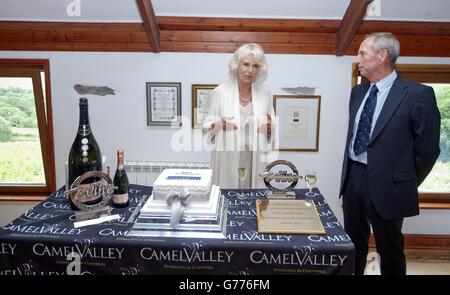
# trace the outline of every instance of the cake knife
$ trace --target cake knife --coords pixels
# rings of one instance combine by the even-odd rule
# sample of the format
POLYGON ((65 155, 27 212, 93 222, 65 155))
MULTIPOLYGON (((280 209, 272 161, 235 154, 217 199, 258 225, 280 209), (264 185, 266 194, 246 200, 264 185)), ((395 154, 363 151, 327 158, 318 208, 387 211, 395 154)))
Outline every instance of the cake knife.
POLYGON ((140 201, 136 207, 133 211, 129 218, 128 217, 127 223, 134 223, 135 220, 146 200, 148 196, 149 195, 143 195, 140 201))

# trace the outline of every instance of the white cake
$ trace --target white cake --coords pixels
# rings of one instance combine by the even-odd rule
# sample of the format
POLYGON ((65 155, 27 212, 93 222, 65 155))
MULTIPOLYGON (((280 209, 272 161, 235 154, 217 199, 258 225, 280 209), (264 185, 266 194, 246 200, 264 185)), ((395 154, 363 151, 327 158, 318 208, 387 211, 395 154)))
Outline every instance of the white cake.
MULTIPOLYGON (((191 201, 186 207, 184 213, 184 217, 191 218, 208 218, 217 217, 220 209, 221 204, 221 196, 220 187, 213 185, 211 189, 211 193, 207 200, 203 201, 191 201)), ((165 200, 158 200, 154 198, 153 194, 147 201, 144 205, 141 210, 141 215, 149 215, 158 216, 159 218, 166 217, 170 217, 171 211, 171 207, 167 204, 165 200)))
POLYGON ((209 201, 211 189, 212 171, 211 169, 165 169, 158 177, 154 183, 153 188, 153 200, 165 200, 166 196, 170 191, 179 192, 185 189, 191 194, 190 200, 195 202, 202 201, 209 201))
POLYGON ((163 236, 186 237, 217 238, 225 238, 227 219, 227 212, 228 205, 224 196, 221 194, 220 187, 212 184, 212 169, 166 169, 159 176, 154 183, 153 192, 140 211, 139 216, 133 228, 133 235, 163 236), (175 197, 187 192, 192 196, 187 200, 175 197), (168 201, 165 199, 169 195, 168 201))

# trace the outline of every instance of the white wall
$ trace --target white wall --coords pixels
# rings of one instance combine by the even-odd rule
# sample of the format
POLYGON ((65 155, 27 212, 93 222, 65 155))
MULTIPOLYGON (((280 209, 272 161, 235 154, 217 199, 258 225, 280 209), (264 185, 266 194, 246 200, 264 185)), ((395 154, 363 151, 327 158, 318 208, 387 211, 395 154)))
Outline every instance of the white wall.
MULTIPOLYGON (((115 168, 115 151, 119 148, 125 148, 127 159, 148 160, 210 161, 210 153, 205 151, 174 151, 171 147, 171 140, 178 130, 165 127, 147 127, 146 122, 146 95, 145 82, 182 82, 182 112, 189 119, 191 115, 191 84, 216 84, 228 79, 227 65, 232 54, 178 53, 101 53, 69 52, 6 52, 0 52, 0 58, 46 58, 50 60, 57 183, 58 187, 64 185, 64 164, 76 132, 78 121, 78 100, 80 96, 73 89, 74 84, 106 85, 116 90, 116 96, 88 96, 91 122, 94 134, 102 150, 102 154, 107 156, 113 172, 115 168)), ((319 147, 319 152, 282 152, 279 158, 292 161, 302 174, 306 168, 315 168, 318 173, 318 187, 327 199, 338 218, 342 221, 341 203, 338 197, 342 159, 347 125, 348 101, 351 85, 351 67, 354 57, 339 57, 323 55, 268 55, 269 71, 266 83, 272 90, 273 94, 287 94, 280 89, 284 87, 308 86, 317 87, 316 94, 321 95, 321 113, 319 147)), ((450 234, 450 227, 442 225, 450 224, 450 211, 440 210, 422 210, 420 216, 407 219, 404 226, 404 233, 439 234, 450 234)), ((23 205, 16 207, 12 204, 0 204, 0 224, 8 223, 11 213, 6 216, 3 212, 16 210, 16 217, 25 210, 23 205)), ((400 58, 398 63, 443 63, 450 64, 450 58, 400 58)), ((189 129, 190 121, 186 125, 189 129)))

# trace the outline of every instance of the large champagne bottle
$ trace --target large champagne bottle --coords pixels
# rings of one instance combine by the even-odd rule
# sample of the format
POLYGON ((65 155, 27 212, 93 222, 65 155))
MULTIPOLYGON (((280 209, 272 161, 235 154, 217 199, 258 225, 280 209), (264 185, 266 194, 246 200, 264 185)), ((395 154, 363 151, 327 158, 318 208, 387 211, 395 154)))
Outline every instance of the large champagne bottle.
MULTIPOLYGON (((79 101, 79 107, 80 111, 79 116, 79 125, 77 134, 70 150, 68 161, 68 181, 70 187, 76 178, 86 172, 91 171, 102 171, 102 159, 101 152, 92 132, 89 121, 88 106, 88 99, 83 97, 79 101)), ((93 178, 89 178, 82 183, 90 183, 100 180, 93 178)), ((76 208, 70 198, 70 202, 72 209, 77 210, 76 208)), ((99 202, 100 199, 85 203, 91 204, 99 202)))
POLYGON ((129 183, 126 171, 124 168, 124 150, 117 150, 117 167, 114 178, 113 182, 117 189, 115 189, 112 198, 112 203, 114 207, 119 208, 123 208, 128 206, 129 202, 129 198, 128 193, 129 183))

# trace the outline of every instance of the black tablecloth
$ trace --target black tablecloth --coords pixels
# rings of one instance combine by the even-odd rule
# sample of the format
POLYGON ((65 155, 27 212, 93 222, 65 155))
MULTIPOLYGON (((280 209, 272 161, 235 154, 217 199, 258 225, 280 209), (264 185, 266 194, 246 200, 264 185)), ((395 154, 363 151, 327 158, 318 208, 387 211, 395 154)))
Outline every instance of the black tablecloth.
MULTIPOLYGON (((64 195, 62 188, 41 203, 0 229, 0 274, 5 275, 98 274, 275 274, 352 274, 354 265, 354 246, 322 195, 315 189, 314 201, 326 231, 325 235, 261 234, 257 232, 255 202, 256 198, 265 198, 266 190, 247 190, 248 199, 241 201, 236 198, 236 190, 222 190, 229 203, 226 239, 199 239, 152 237, 132 237, 126 236, 132 225, 125 222, 143 196, 151 194, 152 187, 130 185, 130 206, 123 209, 113 209, 113 214, 120 214, 121 218, 117 221, 77 228, 73 227, 74 215, 64 195)), ((296 190, 297 198, 304 198, 307 190, 296 190)))

